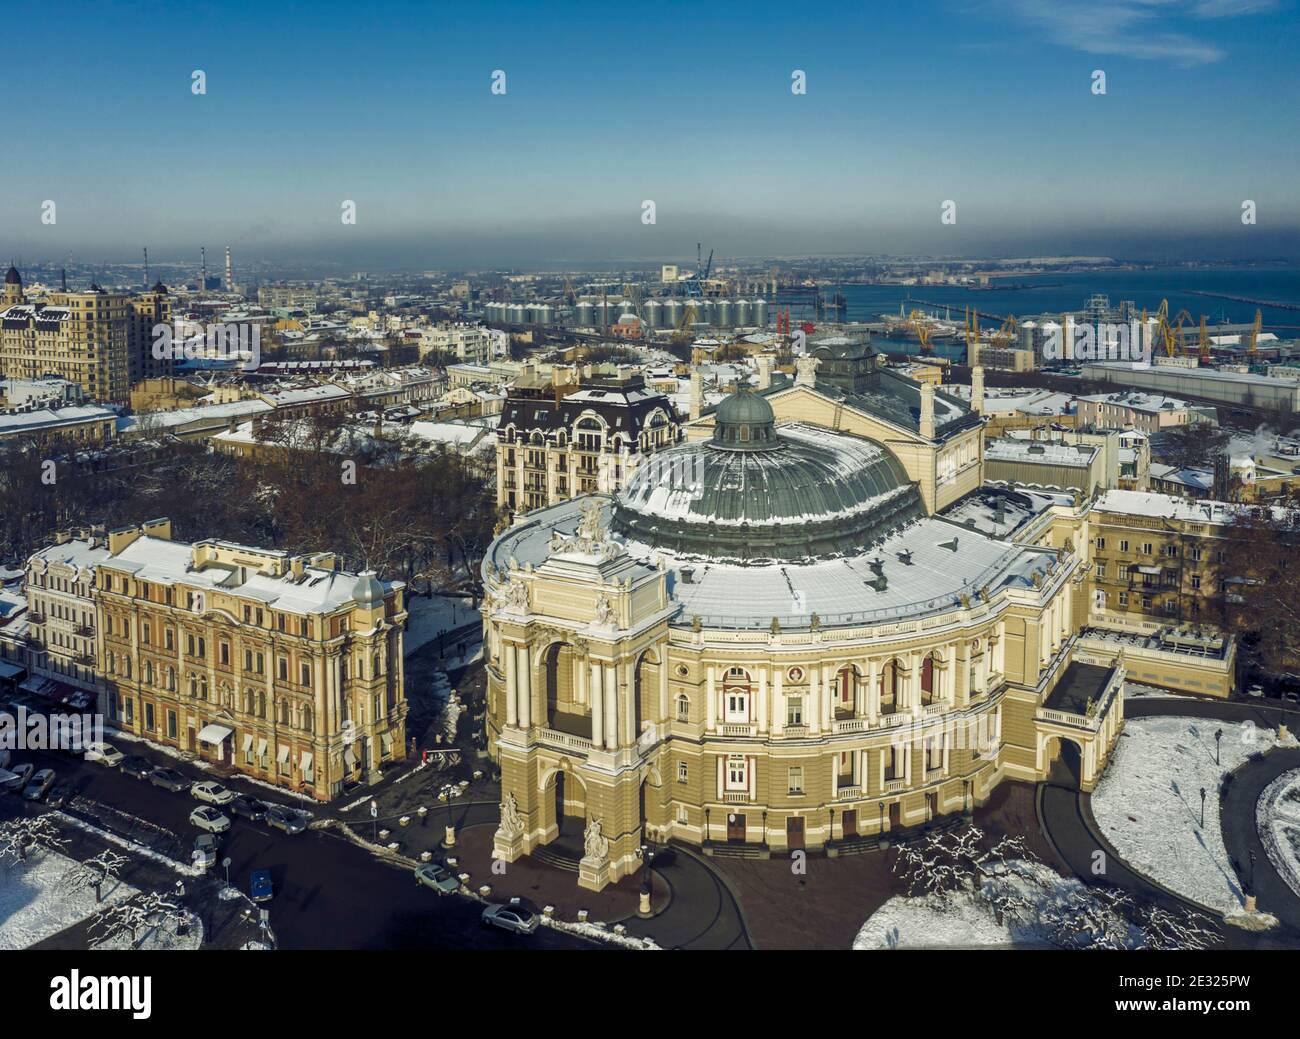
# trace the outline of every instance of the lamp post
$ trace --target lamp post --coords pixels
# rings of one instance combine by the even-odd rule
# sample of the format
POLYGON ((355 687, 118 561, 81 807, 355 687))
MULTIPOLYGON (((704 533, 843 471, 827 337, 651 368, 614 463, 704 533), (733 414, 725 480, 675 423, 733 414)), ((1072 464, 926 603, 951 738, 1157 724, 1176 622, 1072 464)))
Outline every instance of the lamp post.
POLYGON ((767 830, 766 821, 768 813, 765 808, 762 812, 762 838, 761 847, 767 847, 767 830))
POLYGON ((1220 743, 1224 734, 1221 728, 1215 732, 1216 748, 1216 766, 1220 765, 1220 743))
POLYGON ((1202 787, 1200 788, 1201 808, 1200 826, 1203 830, 1204 826, 1205 802, 1206 798, 1206 788, 1202 787))
POLYGON ((711 843, 710 809, 707 806, 704 811, 706 824, 705 843, 711 843))
POLYGON ((828 843, 834 842, 834 817, 835 813, 833 808, 829 808, 829 834, 828 843))

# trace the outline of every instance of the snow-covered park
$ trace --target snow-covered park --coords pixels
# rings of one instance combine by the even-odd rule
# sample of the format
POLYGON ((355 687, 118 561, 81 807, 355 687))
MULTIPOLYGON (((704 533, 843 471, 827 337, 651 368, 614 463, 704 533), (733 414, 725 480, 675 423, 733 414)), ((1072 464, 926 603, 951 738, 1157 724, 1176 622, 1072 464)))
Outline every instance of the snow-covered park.
POLYGON ((1208 917, 1136 903, 1117 889, 1091 888, 1033 858, 1019 837, 991 841, 973 825, 955 833, 938 833, 901 848, 893 870, 906 881, 907 894, 892 897, 867 920, 853 941, 853 949, 987 948, 1082 949, 1199 948, 1215 939, 1208 917))
POLYGON ((1300 896, 1300 770, 1291 770, 1277 777, 1261 794, 1257 808, 1257 822, 1262 842, 1273 866, 1296 894, 1300 896))
POLYGON ((1224 913, 1240 911, 1245 899, 1223 843, 1219 810, 1219 790, 1223 776, 1275 742, 1275 732, 1249 724, 1184 717, 1129 718, 1112 761, 1091 799, 1092 812, 1102 833, 1128 865, 1159 884, 1192 901, 1224 913), (1222 731, 1217 764, 1215 732, 1222 731), (1206 789, 1203 827, 1200 790, 1206 789))
POLYGON ((25 949, 72 927, 89 921, 88 938, 93 949, 198 949, 203 931, 197 920, 188 914, 188 934, 178 934, 181 916, 169 913, 152 913, 145 910, 145 893, 111 875, 105 880, 98 902, 92 885, 87 882, 86 865, 50 848, 35 848, 22 860, 7 859, 0 863, 0 950, 25 949), (132 922, 138 924, 134 936, 129 929, 132 922))

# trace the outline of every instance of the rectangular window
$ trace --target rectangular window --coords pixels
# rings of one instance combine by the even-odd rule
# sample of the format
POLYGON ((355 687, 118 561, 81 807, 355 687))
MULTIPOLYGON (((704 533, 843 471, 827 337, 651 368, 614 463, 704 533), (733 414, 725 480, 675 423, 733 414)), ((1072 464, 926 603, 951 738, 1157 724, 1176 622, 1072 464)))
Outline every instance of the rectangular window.
POLYGON ((145 728, 151 732, 155 730, 155 721, 154 708, 151 703, 146 703, 144 707, 145 715, 145 728))
POLYGON ((178 735, 178 729, 177 716, 175 712, 169 710, 167 713, 167 734, 169 738, 176 739, 178 735))
POLYGON ((225 665, 229 665, 230 661, 230 647, 228 643, 222 642, 219 645, 219 659, 221 664, 225 665))
POLYGON ((300 666, 300 684, 309 687, 311 684, 311 670, 309 662, 302 662, 300 666))
POLYGON ((748 789, 748 759, 742 756, 731 756, 727 758, 726 773, 726 789, 733 791, 748 789))
POLYGON ((1106 575, 1106 568, 1104 563, 1098 563, 1096 566, 1096 577, 1099 579, 1104 579, 1106 575))
POLYGON ((1128 540, 1121 540, 1119 544, 1121 552, 1127 552, 1129 549, 1129 544, 1128 540))
POLYGON ((1129 597, 1127 592, 1119 592, 1118 599, 1119 605, 1124 606, 1128 606, 1129 597))
POLYGON ((677 781, 682 784, 688 783, 688 766, 686 762, 679 762, 677 772, 677 781))
POLYGON ((1106 541, 1105 537, 1097 537, 1096 540, 1096 547, 1099 549, 1105 549, 1106 545, 1106 541))
POLYGON ((802 697, 787 697, 787 711, 786 724, 790 726, 799 726, 803 725, 803 702, 802 697))
POLYGON ((802 766, 793 766, 788 769, 788 793, 791 795, 802 795, 804 792, 804 771, 802 766))
POLYGON ((750 721, 749 708, 749 696, 747 691, 733 689, 725 690, 725 721, 731 723, 744 723, 750 721))

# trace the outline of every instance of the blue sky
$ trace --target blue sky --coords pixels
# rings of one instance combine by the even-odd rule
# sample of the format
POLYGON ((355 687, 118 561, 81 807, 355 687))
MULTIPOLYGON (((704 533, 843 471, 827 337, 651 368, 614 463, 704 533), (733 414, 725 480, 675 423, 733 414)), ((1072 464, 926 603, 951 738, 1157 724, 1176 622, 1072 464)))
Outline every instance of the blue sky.
POLYGON ((874 252, 1295 256, 1300 225, 1295 4, 1241 0, 939 0, 933 3, 566 4, 113 4, 9 5, 10 42, 0 76, 7 100, 0 174, 0 251, 37 258, 132 258, 145 243, 160 257, 231 244, 244 255, 329 257, 358 265, 435 265, 609 260, 689 255, 700 239, 727 255, 874 252), (1257 202, 1258 225, 1241 227, 1241 200, 1257 202), (357 202, 357 225, 340 224, 341 200, 357 202), (957 202, 957 225, 940 224, 940 203, 957 202), (191 94, 191 70, 206 71, 207 95, 191 94), (56 225, 40 224, 42 200, 57 202, 56 225), (807 72, 807 94, 790 93, 792 70, 807 72), (656 201, 656 225, 641 224, 642 200, 656 201), (494 69, 506 71, 506 95, 489 92, 494 69), (1092 70, 1105 70, 1107 94, 1091 93, 1092 70))

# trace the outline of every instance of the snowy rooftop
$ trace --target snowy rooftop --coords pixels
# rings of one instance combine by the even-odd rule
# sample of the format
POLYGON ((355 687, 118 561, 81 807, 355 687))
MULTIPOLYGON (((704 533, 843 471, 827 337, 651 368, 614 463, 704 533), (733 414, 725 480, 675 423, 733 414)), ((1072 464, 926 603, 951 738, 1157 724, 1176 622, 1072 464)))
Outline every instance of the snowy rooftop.
MULTIPOLYGON (((201 542, 194 545, 143 535, 108 560, 105 565, 132 574, 140 580, 166 585, 219 589, 231 594, 260 601, 278 610, 293 613, 328 613, 352 605, 359 578, 358 574, 307 566, 299 579, 289 574, 279 577, 249 567, 210 562, 199 567, 194 566, 194 549, 207 544, 237 550, 245 547, 217 541, 201 542)), ((251 556, 267 556, 265 549, 245 548, 251 556)), ((401 587, 401 582, 385 582, 385 590, 401 587)))
MULTIPOLYGON (((764 630, 775 617, 783 628, 807 628, 814 612, 825 626, 876 624, 958 609, 963 593, 971 598, 985 585, 993 595, 1001 588, 1032 589, 1035 571, 1048 583, 1046 567, 1059 557, 1051 550, 1016 546, 934 517, 918 520, 881 540, 861 554, 803 564, 762 562, 745 565, 681 557, 635 542, 623 542, 633 558, 651 572, 662 558, 668 574, 669 595, 682 608, 674 623, 689 624, 696 615, 705 627, 764 630), (879 588, 873 562, 880 564, 886 587, 879 588)), ((485 561, 503 570, 514 558, 522 565, 543 563, 549 556, 552 532, 571 535, 578 527, 582 497, 529 513, 525 521, 494 542, 485 561)), ((612 505, 604 504, 603 521, 608 526, 612 505)))
MULTIPOLYGON (((1104 512, 1165 518, 1206 523, 1229 524, 1246 506, 1218 501, 1195 500, 1158 493, 1111 489, 1101 494, 1093 504, 1093 508, 1104 512)), ((1280 519, 1286 515, 1286 509, 1273 507, 1273 515, 1280 519)))
POLYGON ((102 538, 93 546, 90 541, 82 539, 72 539, 62 544, 50 545, 33 554, 31 561, 40 561, 45 564, 62 564, 76 569, 80 571, 91 570, 109 555, 102 538))
POLYGON ((1073 506, 1073 495, 1069 493, 1050 493, 1013 487, 981 487, 948 506, 941 514, 944 518, 992 537, 1005 538, 1036 516, 1056 505, 1073 506))
POLYGON ((1058 466, 1087 467, 1098 453, 1098 447, 1086 444, 1072 445, 1056 442, 1025 440, 1017 438, 999 438, 985 441, 985 461, 1000 461, 1047 464, 1058 466))

